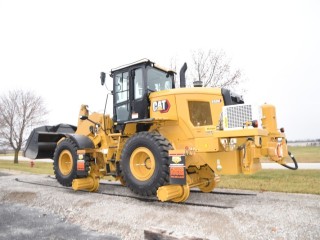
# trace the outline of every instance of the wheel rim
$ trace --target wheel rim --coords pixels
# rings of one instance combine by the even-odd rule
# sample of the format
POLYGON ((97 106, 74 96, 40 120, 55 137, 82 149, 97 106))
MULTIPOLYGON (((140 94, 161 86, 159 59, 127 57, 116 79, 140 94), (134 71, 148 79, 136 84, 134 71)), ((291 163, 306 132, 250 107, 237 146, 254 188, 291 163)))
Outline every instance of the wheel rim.
POLYGON ((72 154, 67 150, 63 150, 60 155, 59 158, 59 168, 60 172, 64 175, 67 175, 71 173, 72 171, 73 165, 73 161, 72 154))
POLYGON ((151 178, 155 170, 155 160, 154 156, 150 150, 144 147, 140 147, 136 149, 135 149, 131 155, 130 160, 130 168, 131 172, 135 178, 141 181, 145 181, 151 178))

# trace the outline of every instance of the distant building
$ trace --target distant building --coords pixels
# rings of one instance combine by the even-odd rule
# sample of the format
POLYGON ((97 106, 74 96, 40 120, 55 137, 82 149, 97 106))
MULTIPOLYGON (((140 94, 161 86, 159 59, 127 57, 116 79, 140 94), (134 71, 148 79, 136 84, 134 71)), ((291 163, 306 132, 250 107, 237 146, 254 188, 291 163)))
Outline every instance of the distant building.
POLYGON ((320 140, 304 140, 300 141, 289 141, 287 142, 288 146, 320 146, 320 140))

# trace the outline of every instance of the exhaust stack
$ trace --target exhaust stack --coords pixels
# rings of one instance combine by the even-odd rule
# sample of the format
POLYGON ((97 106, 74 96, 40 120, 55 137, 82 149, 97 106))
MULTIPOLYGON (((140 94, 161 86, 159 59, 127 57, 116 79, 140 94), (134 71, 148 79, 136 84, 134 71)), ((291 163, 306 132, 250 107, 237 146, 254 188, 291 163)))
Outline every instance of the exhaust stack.
POLYGON ((180 70, 180 88, 185 88, 186 86, 186 82, 185 73, 187 69, 187 65, 185 62, 180 70))

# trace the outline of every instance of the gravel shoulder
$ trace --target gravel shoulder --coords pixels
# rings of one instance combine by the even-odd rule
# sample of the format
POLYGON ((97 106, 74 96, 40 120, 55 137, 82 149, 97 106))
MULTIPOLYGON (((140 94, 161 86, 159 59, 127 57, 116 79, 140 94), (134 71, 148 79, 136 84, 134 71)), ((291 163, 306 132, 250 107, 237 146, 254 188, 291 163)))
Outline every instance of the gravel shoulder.
MULTIPOLYGON (((219 206, 215 208, 156 202, 147 202, 131 198, 111 196, 80 191, 76 192, 69 188, 62 188, 53 177, 45 175, 37 175, 0 170, 0 213, 1 217, 0 226, 1 234, 11 228, 20 221, 13 221, 10 217, 14 211, 18 217, 24 216, 24 208, 32 209, 36 216, 29 215, 29 222, 35 224, 28 226, 32 230, 38 232, 40 222, 45 223, 45 219, 52 218, 53 224, 50 229, 52 236, 48 239, 63 239, 65 233, 72 230, 61 230, 63 226, 70 226, 76 232, 82 229, 84 239, 93 239, 103 236, 107 239, 144 239, 144 230, 157 229, 163 229, 178 237, 195 237, 207 239, 320 239, 320 195, 294 194, 218 189, 212 194, 198 193, 191 193, 188 202, 203 203, 209 203, 219 206), (20 180, 38 183, 37 185, 16 181, 16 177, 20 180), (40 184, 47 184, 52 187, 44 186, 40 184), (44 220, 39 222, 39 217, 44 220)), ((101 185, 99 192, 103 192, 133 195, 127 188, 111 185, 101 185)))

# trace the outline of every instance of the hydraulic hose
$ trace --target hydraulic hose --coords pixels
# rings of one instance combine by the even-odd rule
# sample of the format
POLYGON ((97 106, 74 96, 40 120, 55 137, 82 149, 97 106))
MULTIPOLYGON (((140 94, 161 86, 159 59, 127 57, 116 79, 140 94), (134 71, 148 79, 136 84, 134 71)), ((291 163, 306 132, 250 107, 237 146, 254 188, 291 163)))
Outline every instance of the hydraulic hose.
POLYGON ((283 166, 289 169, 293 170, 297 170, 298 169, 298 165, 296 160, 289 150, 288 153, 288 154, 292 160, 295 166, 293 167, 289 166, 286 164, 280 164, 283 166))

